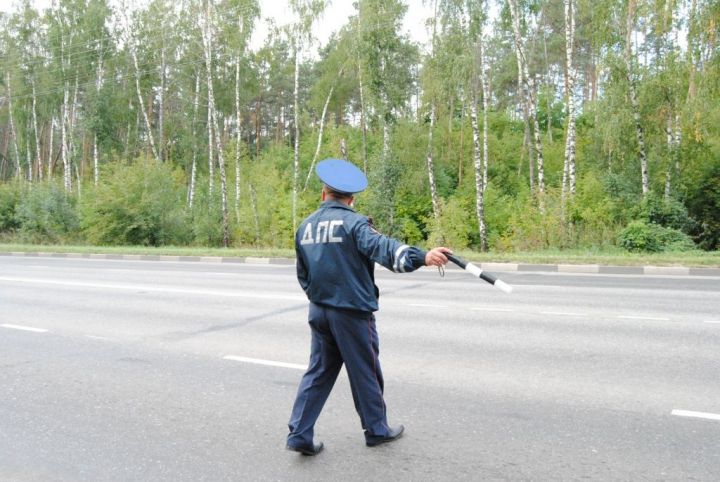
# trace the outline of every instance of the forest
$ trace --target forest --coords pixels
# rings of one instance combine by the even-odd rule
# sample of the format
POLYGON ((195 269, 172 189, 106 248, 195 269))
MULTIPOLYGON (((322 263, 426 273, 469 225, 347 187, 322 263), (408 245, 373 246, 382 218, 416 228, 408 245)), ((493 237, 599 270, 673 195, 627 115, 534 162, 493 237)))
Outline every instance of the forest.
POLYGON ((287 0, 293 17, 283 26, 271 22, 261 46, 251 46, 250 38, 262 21, 259 0, 147 0, 131 7, 121 0, 54 0, 47 9, 23 0, 0 16, 0 242, 97 245, 291 247, 295 226, 318 206, 320 185, 313 168, 322 158, 347 158, 367 173, 371 187, 357 198, 356 210, 372 217, 380 231, 419 246, 442 244, 458 249, 503 252, 552 249, 620 249, 643 252, 717 250, 720 246, 720 3, 715 0, 424 0, 435 14, 424 20, 429 40, 425 46, 412 41, 402 25, 409 6, 401 0, 356 0, 352 17, 335 21, 336 30, 324 44, 316 39, 319 21, 330 2, 323 0, 287 0))

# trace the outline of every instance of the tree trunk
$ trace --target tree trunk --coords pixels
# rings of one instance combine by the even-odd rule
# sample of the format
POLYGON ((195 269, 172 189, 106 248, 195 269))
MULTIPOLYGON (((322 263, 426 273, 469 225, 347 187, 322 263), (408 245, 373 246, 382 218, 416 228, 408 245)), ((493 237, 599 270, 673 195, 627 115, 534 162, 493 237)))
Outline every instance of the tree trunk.
POLYGON ((166 60, 164 40, 161 50, 160 83, 160 88, 158 94, 158 101, 159 105, 158 114, 158 154, 161 161, 165 159, 164 138, 164 95, 166 79, 166 60))
POLYGON ((367 175, 368 169, 367 142, 367 125, 365 109, 364 96, 364 87, 362 77, 362 68, 358 60, 359 94, 360 92, 361 116, 362 144, 363 152, 363 161, 364 171, 367 175))
POLYGON ((295 131, 294 146, 293 181, 292 210, 292 232, 294 233, 297 226, 297 202, 299 174, 299 79, 300 57, 300 35, 299 28, 295 35, 295 60, 294 83, 294 127, 295 131))
POLYGON ((636 132, 641 169, 641 179, 643 196, 649 192, 649 185, 648 164, 645 146, 644 133, 641 121, 635 81, 633 71, 632 33, 635 25, 635 15, 637 4, 636 0, 629 0, 627 8, 626 27, 625 50, 624 58, 626 66, 631 105, 636 132))
POLYGON ((563 207, 564 208, 568 190, 571 196, 575 194, 575 118, 574 95, 574 84, 576 75, 573 65, 573 53, 575 29, 575 19, 574 14, 575 8, 573 0, 564 0, 565 14, 566 65, 566 107, 568 119, 568 123, 565 149, 562 191, 563 207))
POLYGON ((212 74, 212 54, 211 9, 212 3, 208 2, 203 23, 204 54, 206 66, 206 72, 208 95, 208 109, 217 153, 221 184, 221 203, 223 231, 223 246, 227 248, 230 240, 229 233, 228 205, 227 200, 227 183, 224 157, 221 142, 217 112, 216 113, 212 74))
POLYGON ((199 102, 200 84, 200 73, 198 70, 196 74, 195 91, 193 105, 193 112, 191 128, 192 142, 192 162, 190 182, 188 193, 188 204, 190 208, 192 208, 194 200, 197 172, 197 130, 196 125, 199 102))
MULTIPOLYGON (((93 138, 93 155, 94 177, 94 184, 97 186, 99 182, 99 158, 97 140, 97 126, 95 126, 95 132, 93 138)), ((96 94, 99 100, 101 85, 102 87, 103 53, 102 47, 100 50, 96 74, 96 94)))
POLYGON ((479 226, 482 251, 488 251, 487 229, 484 214, 484 201, 488 183, 489 149, 488 150, 489 127, 488 117, 490 92, 487 75, 487 70, 483 40, 481 38, 480 49, 480 61, 481 71, 480 75, 483 99, 483 163, 482 186, 482 195, 480 199, 480 213, 479 226))
POLYGON ((66 81, 64 87, 61 127, 61 154, 63 165, 64 185, 66 192, 70 192, 72 188, 72 181, 68 155, 68 142, 67 135, 68 113, 68 109, 69 93, 67 83, 66 81))
POLYGON ((537 101, 535 89, 535 81, 530 77, 527 63, 527 59, 520 31, 519 11, 517 4, 517 0, 508 0, 508 4, 511 14, 514 39, 518 67, 521 73, 520 77, 523 84, 523 97, 526 103, 533 129, 537 170, 538 191, 541 196, 544 192, 544 164, 542 144, 537 116, 537 101))
MULTIPOLYGON (((317 143, 316 150, 310 166, 306 180, 304 185, 303 192, 307 190, 308 185, 311 178, 313 169, 321 148, 323 132, 324 128, 325 120, 328 107, 330 101, 335 88, 335 84, 333 84, 329 92, 324 105, 321 117, 319 128, 318 138, 317 143)), ((342 76, 342 70, 340 74, 342 76)))
POLYGON ((433 149, 433 134, 435 123, 434 124, 435 116, 435 104, 433 100, 431 104, 430 117, 430 123, 428 137, 428 144, 426 157, 427 169, 429 183, 434 217, 436 221, 439 221, 440 215, 440 209, 434 173, 433 156, 432 147, 433 149))
POLYGON ((37 172, 38 180, 42 180, 43 176, 43 164, 41 154, 37 117, 36 100, 37 99, 36 92, 36 88, 34 74, 31 81, 32 83, 32 90, 33 94, 32 103, 32 109, 33 127, 35 142, 35 152, 37 168, 37 172))
MULTIPOLYGON (((240 196, 241 156, 242 117, 240 107, 240 66, 241 58, 240 53, 236 56, 235 75, 235 99, 236 121, 235 157, 235 198, 234 207, 236 218, 236 222, 240 224, 240 196)), ((238 30, 242 36, 244 26, 243 15, 238 16, 238 30)))
POLYGON ((53 144, 54 130, 56 123, 54 115, 51 119, 50 126, 49 138, 48 147, 47 172, 47 179, 50 180, 52 179, 54 161, 53 160, 53 144))
POLYGON ((145 124, 149 142, 150 144, 153 155, 156 161, 160 161, 154 138, 150 121, 145 108, 145 104, 140 87, 140 71, 138 65, 137 57, 133 41, 131 40, 130 50, 135 71, 135 78, 136 92, 145 124))
POLYGON ((9 113, 10 130, 16 167, 15 178, 20 179, 22 175, 22 169, 20 163, 20 156, 17 141, 17 133, 14 121, 11 86, 10 81, 10 75, 9 71, 6 71, 6 83, 8 103, 9 113))

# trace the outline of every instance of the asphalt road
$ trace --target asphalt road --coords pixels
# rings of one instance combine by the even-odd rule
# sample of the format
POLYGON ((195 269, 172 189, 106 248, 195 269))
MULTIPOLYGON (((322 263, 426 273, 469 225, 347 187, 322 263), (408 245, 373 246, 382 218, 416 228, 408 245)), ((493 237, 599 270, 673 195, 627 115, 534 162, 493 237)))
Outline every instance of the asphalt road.
POLYGON ((459 270, 448 270, 444 279, 431 269, 401 276, 379 270, 377 279, 382 292, 378 324, 390 422, 406 424, 406 436, 397 443, 367 449, 343 373, 316 427, 316 437, 327 445, 319 457, 305 457, 283 450, 287 419, 309 350, 309 330, 306 323, 307 303, 295 280, 293 266, 269 265, 115 261, 1 257, 0 262, 0 481, 11 481, 468 480, 720 480, 720 278, 519 273, 500 274, 516 291, 508 296, 459 270))

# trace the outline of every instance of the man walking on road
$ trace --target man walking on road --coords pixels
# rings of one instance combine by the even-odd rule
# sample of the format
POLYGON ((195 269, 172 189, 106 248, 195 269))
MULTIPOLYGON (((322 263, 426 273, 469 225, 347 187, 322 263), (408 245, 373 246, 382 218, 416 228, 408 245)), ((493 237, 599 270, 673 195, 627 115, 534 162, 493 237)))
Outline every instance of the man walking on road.
POLYGON ((427 252, 378 233, 366 217, 356 213, 352 207, 354 194, 367 188, 367 179, 364 173, 347 161, 328 159, 318 164, 316 172, 324 184, 321 207, 302 222, 295 236, 295 246, 297 257, 297 277, 310 302, 309 321, 312 333, 311 354, 308 368, 301 381, 288 426, 287 448, 305 455, 316 455, 322 451, 323 443, 314 443, 314 427, 344 362, 349 377, 354 403, 365 433, 366 446, 374 446, 395 440, 405 431, 402 425, 388 426, 383 395, 384 382, 379 361, 379 342, 373 313, 378 310, 379 291, 374 282, 374 266, 376 262, 395 272, 411 272, 423 266, 439 266, 447 263, 446 252, 452 252, 441 246, 427 252))

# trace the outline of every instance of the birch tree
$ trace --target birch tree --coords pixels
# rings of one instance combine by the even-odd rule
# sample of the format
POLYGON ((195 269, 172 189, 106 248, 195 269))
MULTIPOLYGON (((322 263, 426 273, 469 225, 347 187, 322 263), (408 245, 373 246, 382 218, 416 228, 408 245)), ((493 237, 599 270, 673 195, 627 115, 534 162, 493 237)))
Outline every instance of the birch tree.
POLYGON ((537 114, 537 105, 536 84, 533 77, 529 73, 527 53, 520 29, 520 14, 517 0, 507 0, 511 15, 511 20, 516 54, 519 71, 519 77, 522 82, 522 96, 526 103, 528 115, 531 121, 535 148, 535 152, 537 171, 537 186, 538 192, 542 195, 545 189, 544 176, 544 163, 542 142, 537 114))
POLYGON ((575 191, 575 116, 574 94, 575 72, 573 65, 573 51, 575 32, 575 4, 574 0, 564 0, 565 38, 566 62, 566 92, 567 130, 564 159, 564 164, 562 186, 562 198, 564 207, 567 194, 574 195, 575 191))
POLYGON ((648 162, 645 144, 645 136, 641 121, 635 76, 634 75, 634 58, 632 36, 635 26, 635 18, 637 7, 637 0, 628 0, 626 14, 625 42, 624 57, 632 114, 636 133, 638 154, 640 159, 641 177, 642 193, 646 196, 650 189, 649 185, 648 162))
POLYGON ((215 143, 215 148, 217 155, 221 186, 221 204, 222 220, 223 246, 227 248, 230 242, 227 190, 227 182, 225 161, 220 137, 218 117, 215 101, 213 82, 213 63, 212 59, 213 41, 213 4, 212 0, 207 0, 204 12, 200 19, 200 25, 202 33, 204 60, 205 58, 208 101, 208 118, 210 121, 208 130, 212 129, 213 137, 210 141, 215 143))

